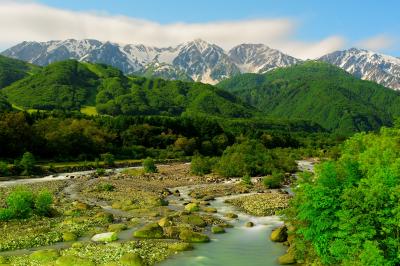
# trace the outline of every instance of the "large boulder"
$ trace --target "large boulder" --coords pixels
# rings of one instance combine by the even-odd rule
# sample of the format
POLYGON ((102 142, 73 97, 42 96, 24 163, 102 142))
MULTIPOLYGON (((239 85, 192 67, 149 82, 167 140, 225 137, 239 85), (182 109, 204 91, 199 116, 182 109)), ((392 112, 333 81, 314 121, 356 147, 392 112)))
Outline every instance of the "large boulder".
POLYGON ((118 237, 116 232, 105 232, 107 233, 102 233, 94 235, 91 240, 95 242, 106 242, 104 243, 112 242, 118 240, 118 237))
POLYGON ((214 226, 211 228, 211 232, 215 234, 221 234, 226 232, 224 228, 220 226, 214 226))
POLYGON ((180 239, 186 242, 191 243, 205 243, 210 241, 209 237, 207 235, 196 232, 194 232, 188 229, 184 229, 186 230, 182 230, 179 236, 180 239))
POLYGON ((124 255, 120 258, 120 265, 127 266, 140 266, 144 265, 143 260, 140 256, 134 253, 128 253, 124 255))
POLYGON ((286 254, 283 255, 278 258, 278 263, 282 265, 284 265, 295 264, 296 262, 295 256, 295 252, 293 248, 294 247, 289 247, 286 254))
POLYGON ((149 224, 134 232, 133 236, 139 238, 145 238, 156 239, 163 238, 164 234, 163 228, 157 223, 151 223, 153 224, 149 224))
POLYGON ((190 214, 192 215, 184 215, 181 217, 181 221, 184 223, 186 223, 195 226, 201 227, 205 227, 207 225, 205 221, 198 215, 190 214))
POLYGON ((185 208, 186 211, 193 212, 199 211, 200 209, 197 203, 190 203, 186 205, 185 208))
POLYGON ((287 241, 288 236, 287 232, 287 228, 286 226, 282 226, 278 228, 274 230, 273 230, 270 236, 270 239, 275 242, 283 242, 287 241))
POLYGON ((108 231, 111 232, 120 232, 127 229, 127 225, 122 223, 117 223, 119 224, 110 224, 108 227, 108 231))

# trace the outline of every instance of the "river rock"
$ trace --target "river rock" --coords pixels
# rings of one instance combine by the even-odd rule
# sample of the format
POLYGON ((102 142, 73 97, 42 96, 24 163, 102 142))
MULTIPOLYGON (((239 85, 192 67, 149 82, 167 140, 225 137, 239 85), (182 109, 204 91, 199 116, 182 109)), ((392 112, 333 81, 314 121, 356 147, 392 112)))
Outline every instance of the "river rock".
POLYGON ((288 236, 287 232, 287 228, 286 226, 282 226, 278 228, 274 230, 273 230, 270 236, 271 241, 278 242, 283 242, 287 241, 288 236))
POLYGON ((217 209, 213 207, 204 207, 203 210, 204 212, 211 213, 217 213, 217 209))
POLYGON ((70 232, 64 232, 62 238, 63 236, 63 241, 69 242, 70 241, 75 241, 77 240, 77 236, 74 233, 70 232))
POLYGON ((192 250, 193 248, 193 247, 190 243, 180 242, 176 242, 178 243, 174 243, 168 246, 168 247, 170 250, 179 252, 184 251, 192 250))
MULTIPOLYGON (((43 264, 51 262, 55 260, 60 256, 58 251, 54 249, 48 249, 46 250, 42 250, 34 251, 31 255, 30 253, 29 258, 31 261, 35 261, 37 263, 43 264)), ((0 263, 2 263, 1 261, 0 259, 0 263)))
POLYGON ((110 224, 108 227, 108 231, 111 232, 120 232, 127 229, 127 225, 122 223, 117 223, 119 224, 110 224))
POLYGON ((214 234, 219 234, 224 233, 226 232, 224 228, 219 226, 214 226, 211 228, 211 232, 214 234))
POLYGON ((186 211, 193 212, 199 211, 199 207, 197 203, 190 203, 186 205, 185 208, 186 211))
POLYGON ((293 248, 291 247, 290 246, 286 254, 283 255, 278 258, 278 263, 282 265, 284 265, 295 264, 296 262, 295 256, 295 252, 293 248))
POLYGON ((250 221, 249 221, 245 223, 245 227, 253 227, 254 225, 254 223, 250 221))
POLYGON ((230 219, 233 219, 238 218, 238 215, 234 213, 227 213, 223 216, 230 219))
POLYGON ((209 237, 207 235, 191 231, 188 229, 184 229, 186 230, 182 230, 179 236, 180 239, 186 242, 193 243, 205 243, 210 241, 209 237))
POLYGON ((158 239, 163 238, 164 234, 163 228, 157 223, 151 223, 153 224, 149 224, 134 232, 133 236, 139 238, 143 238, 158 239))
POLYGON ((172 219, 169 217, 165 217, 161 218, 158 222, 158 225, 162 227, 172 226, 173 224, 172 219))
POLYGON ((105 232, 107 233, 102 233, 94 235, 91 240, 95 242, 104 242, 108 243, 109 242, 116 241, 118 238, 117 234, 114 232, 105 232))

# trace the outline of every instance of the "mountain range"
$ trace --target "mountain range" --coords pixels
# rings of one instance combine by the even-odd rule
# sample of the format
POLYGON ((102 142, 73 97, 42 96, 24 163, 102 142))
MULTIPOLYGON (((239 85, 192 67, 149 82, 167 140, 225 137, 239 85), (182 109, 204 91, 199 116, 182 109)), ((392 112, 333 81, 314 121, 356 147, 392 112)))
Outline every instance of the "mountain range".
MULTIPOLYGON (((166 79, 177 79, 187 81, 199 81, 204 83, 215 84, 223 80, 242 73, 253 73, 262 74, 277 68, 295 65, 303 61, 262 44, 240 44, 227 51, 218 46, 199 39, 181 44, 174 47, 159 48, 144 45, 120 44, 87 39, 83 40, 70 39, 61 41, 37 42, 23 42, 2 52, 4 56, 22 60, 37 65, 44 66, 59 61, 70 59, 86 62, 101 63, 113 66, 128 74, 143 75, 147 77, 160 77, 166 79)), ((396 90, 400 89, 400 59, 395 57, 355 48, 347 50, 334 52, 317 59, 337 66, 359 78, 372 81, 396 90)))

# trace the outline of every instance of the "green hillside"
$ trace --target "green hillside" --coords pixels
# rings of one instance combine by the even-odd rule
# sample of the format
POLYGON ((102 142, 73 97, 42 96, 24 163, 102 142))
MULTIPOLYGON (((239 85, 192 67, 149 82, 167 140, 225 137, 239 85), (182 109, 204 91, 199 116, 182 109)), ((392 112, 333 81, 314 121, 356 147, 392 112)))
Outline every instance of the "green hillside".
POLYGON ((256 112, 254 108, 245 104, 240 100, 231 94, 209 85, 198 83, 175 81, 168 81, 161 79, 150 79, 143 77, 126 77, 118 70, 109 66, 97 64, 83 63, 71 60, 51 64, 35 74, 18 81, 7 87, 3 91, 8 97, 10 102, 20 107, 47 110, 59 109, 68 110, 79 110, 84 106, 96 106, 97 112, 101 114, 114 115, 170 115, 175 116, 183 114, 203 114, 227 117, 250 117, 256 112))
POLYGON ((1 89, 11 84, 16 81, 21 79, 27 76, 32 73, 34 73, 40 69, 40 67, 35 66, 19 60, 13 59, 3 56, 0 55, 0 89, 1 89))
POLYGON ((5 95, 1 93, 1 90, 0 92, 0 113, 6 111, 10 110, 12 109, 11 105, 8 101, 5 95))
POLYGON ((390 125, 395 117, 400 114, 400 93, 371 82, 357 79, 339 68, 320 62, 309 61, 302 64, 276 70, 263 75, 253 74, 243 74, 221 82, 218 87, 230 91, 249 104, 259 109, 269 117, 295 119, 306 119, 317 123, 328 129, 343 132, 350 132, 376 129, 383 125, 390 125))

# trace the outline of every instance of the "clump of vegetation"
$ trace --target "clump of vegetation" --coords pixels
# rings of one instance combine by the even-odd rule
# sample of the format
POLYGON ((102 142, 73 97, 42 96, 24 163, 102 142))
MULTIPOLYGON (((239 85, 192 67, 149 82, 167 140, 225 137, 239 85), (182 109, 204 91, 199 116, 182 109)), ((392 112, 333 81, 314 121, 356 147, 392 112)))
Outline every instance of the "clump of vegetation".
POLYGON ((145 172, 146 173, 157 173, 158 171, 157 166, 155 164, 154 160, 151 158, 149 157, 144 160, 142 165, 145 172))
POLYGON ((109 167, 114 166, 115 162, 115 158, 113 154, 109 153, 106 153, 101 155, 101 157, 102 161, 103 159, 104 165, 109 167))
POLYGON ((200 155, 196 155, 195 157, 194 155, 191 161, 191 172, 196 175, 203 175, 211 173, 213 168, 216 163, 216 159, 215 158, 205 157, 200 155))
POLYGON ((294 226, 296 255, 298 259, 306 260, 317 264, 332 265, 400 265, 399 249, 400 185, 399 163, 400 151, 398 143, 400 136, 400 129, 382 128, 379 134, 357 134, 344 143, 341 149, 341 156, 336 160, 324 162, 316 168, 315 176, 305 175, 301 178, 295 192, 295 196, 291 203, 291 208, 285 211, 285 220, 294 226))
POLYGON ((29 152, 25 152, 22 157, 21 161, 19 163, 20 167, 24 168, 22 174, 25 175, 33 174, 36 162, 36 161, 32 153, 29 152))
POLYGON ((0 209, 0 220, 21 219, 27 218, 34 214, 42 216, 49 216, 51 213, 51 205, 53 201, 53 197, 51 193, 45 190, 42 191, 35 194, 30 190, 25 187, 17 187, 6 199, 6 203, 7 207, 0 209))
POLYGON ((270 175, 263 178, 263 182, 264 186, 270 189, 273 189, 280 188, 282 183, 284 179, 284 174, 283 174, 279 172, 275 172, 270 175))
POLYGON ((247 186, 251 186, 252 184, 250 175, 246 174, 241 178, 242 183, 247 186))
POLYGON ((8 163, 1 161, 0 162, 0 176, 8 176, 10 173, 8 166, 8 163))
POLYGON ((100 191, 104 191, 109 192, 114 191, 115 187, 115 186, 109 183, 101 183, 97 185, 96 190, 97 191, 102 192, 100 191))

